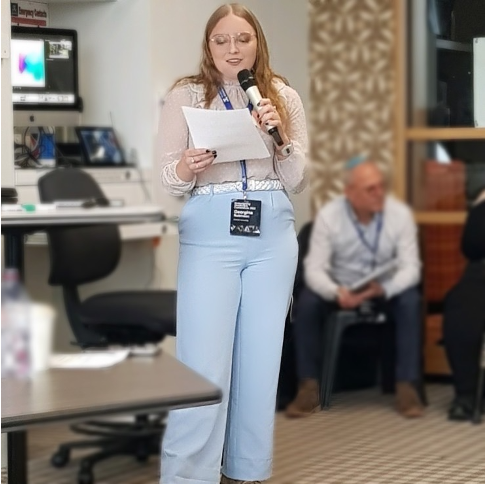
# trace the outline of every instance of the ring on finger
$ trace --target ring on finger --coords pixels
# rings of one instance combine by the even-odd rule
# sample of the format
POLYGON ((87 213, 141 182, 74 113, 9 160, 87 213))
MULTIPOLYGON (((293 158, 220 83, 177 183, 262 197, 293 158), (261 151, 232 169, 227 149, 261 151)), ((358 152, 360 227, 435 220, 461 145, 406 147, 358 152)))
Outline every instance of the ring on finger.
POLYGON ((193 157, 191 157, 191 164, 194 164, 195 162, 195 158, 193 157))

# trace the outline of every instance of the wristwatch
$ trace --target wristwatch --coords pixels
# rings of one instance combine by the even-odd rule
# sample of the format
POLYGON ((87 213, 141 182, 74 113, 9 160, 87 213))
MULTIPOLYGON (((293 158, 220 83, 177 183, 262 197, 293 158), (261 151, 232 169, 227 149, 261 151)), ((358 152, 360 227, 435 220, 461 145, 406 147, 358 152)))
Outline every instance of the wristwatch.
POLYGON ((280 149, 278 151, 281 156, 286 157, 290 156, 293 152, 294 151, 294 147, 292 142, 289 142, 289 143, 280 149))

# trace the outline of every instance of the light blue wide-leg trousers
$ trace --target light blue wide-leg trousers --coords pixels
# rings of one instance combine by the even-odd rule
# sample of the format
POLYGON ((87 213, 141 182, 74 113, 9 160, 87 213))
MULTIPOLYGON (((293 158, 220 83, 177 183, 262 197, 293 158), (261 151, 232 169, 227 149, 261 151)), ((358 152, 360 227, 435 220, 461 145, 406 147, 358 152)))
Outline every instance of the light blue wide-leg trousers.
POLYGON ((284 191, 248 192, 248 198, 262 201, 261 232, 260 237, 234 236, 229 234, 231 200, 241 197, 241 193, 198 195, 189 199, 180 217, 180 254, 178 274, 177 339, 177 358, 222 389, 223 397, 221 404, 174 411, 170 413, 163 443, 161 467, 161 484, 219 484, 221 472, 228 477, 240 480, 264 480, 271 476, 276 395, 285 321, 293 286, 298 252, 292 205, 284 191))

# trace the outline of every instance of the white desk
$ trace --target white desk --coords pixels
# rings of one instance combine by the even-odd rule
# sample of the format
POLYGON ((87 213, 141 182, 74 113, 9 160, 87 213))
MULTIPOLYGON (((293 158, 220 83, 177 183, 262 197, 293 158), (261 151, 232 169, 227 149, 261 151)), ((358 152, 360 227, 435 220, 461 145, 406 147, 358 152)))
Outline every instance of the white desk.
POLYGON ((41 210, 32 212, 20 211, 1 211, 2 233, 5 237, 5 267, 13 267, 18 269, 21 276, 23 276, 23 270, 24 236, 35 231, 44 230, 53 226, 70 226, 112 224, 130 224, 154 222, 161 222, 166 218, 160 207, 148 205, 140 206, 112 207, 98 207, 82 209, 71 209, 41 210))
POLYGON ((106 207, 99 207, 80 209, 69 209, 65 208, 52 210, 41 210, 32 212, 22 211, 1 211, 1 215, 2 225, 9 227, 27 226, 36 229, 62 225, 61 226, 105 224, 119 224, 161 222, 166 218, 160 207, 143 205, 144 206, 106 207))
MULTIPOLYGON (((103 168, 99 167, 91 168, 85 167, 81 170, 93 177, 109 200, 122 200, 127 207, 152 203, 145 193, 152 188, 153 177, 152 170, 148 168, 139 169, 132 167, 113 167, 103 168)), ((15 187, 18 193, 19 203, 40 203, 38 188, 38 183, 40 178, 56 169, 39 168, 35 169, 15 169, 15 187)), ((123 224, 119 226, 122 241, 146 240, 158 237, 162 231, 163 235, 177 235, 174 224, 162 223, 151 223, 123 224)), ((27 235, 25 243, 26 246, 48 246, 47 237, 44 232, 36 231, 27 235)))

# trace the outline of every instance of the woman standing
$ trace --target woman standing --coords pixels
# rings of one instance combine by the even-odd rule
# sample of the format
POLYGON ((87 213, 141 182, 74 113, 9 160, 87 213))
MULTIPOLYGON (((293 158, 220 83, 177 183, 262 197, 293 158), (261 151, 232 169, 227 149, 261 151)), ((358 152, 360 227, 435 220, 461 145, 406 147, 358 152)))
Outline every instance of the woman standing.
POLYGON ((180 360, 221 388, 223 392, 222 404, 171 412, 163 443, 161 483, 166 484, 218 484, 223 473, 222 483, 260 482, 271 476, 275 403, 284 325, 291 295, 297 260, 297 249, 293 208, 286 192, 296 193, 304 189, 307 139, 304 111, 298 94, 270 68, 268 48, 261 26, 252 12, 240 4, 226 4, 217 9, 206 24, 199 74, 179 80, 169 93, 161 114, 162 182, 172 195, 191 195, 183 209, 179 222, 180 252, 178 276, 177 355, 180 360), (181 106, 220 110, 229 109, 250 109, 270 154, 269 158, 216 164, 217 154, 212 147, 192 147, 181 106), (253 107, 236 77, 243 69, 251 69, 263 99, 253 107), (279 148, 266 130, 275 126, 283 142, 279 148), (238 211, 243 205, 253 214, 250 221, 238 219, 238 211))

